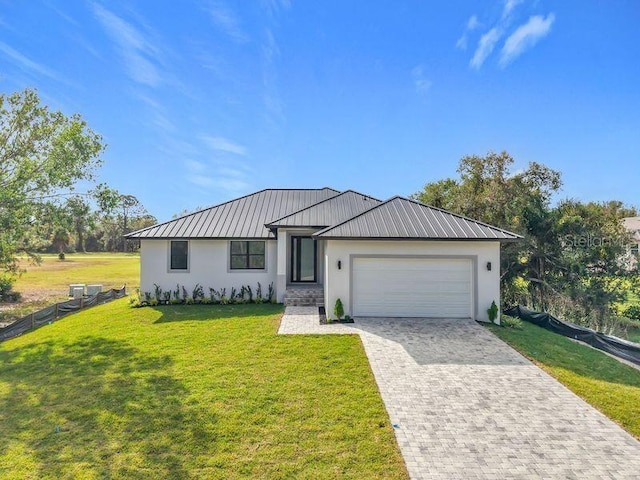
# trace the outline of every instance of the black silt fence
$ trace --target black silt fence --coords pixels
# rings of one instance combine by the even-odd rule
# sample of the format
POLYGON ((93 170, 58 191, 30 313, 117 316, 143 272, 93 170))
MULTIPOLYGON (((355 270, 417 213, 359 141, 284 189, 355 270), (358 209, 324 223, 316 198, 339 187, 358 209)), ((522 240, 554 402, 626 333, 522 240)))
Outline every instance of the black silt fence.
POLYGON ((598 332, 594 330, 557 319, 557 318, 550 314, 542 312, 535 312, 519 305, 503 311, 504 314, 524 320, 537 325, 558 334, 584 342, 593 347, 604 351, 610 354, 634 363, 640 366, 640 344, 631 342, 598 332))
POLYGON ((113 289, 93 295, 58 303, 28 315, 3 328, 0 328, 0 341, 15 337, 23 333, 54 321, 69 314, 94 306, 124 297, 126 288, 124 285, 121 289, 113 289))

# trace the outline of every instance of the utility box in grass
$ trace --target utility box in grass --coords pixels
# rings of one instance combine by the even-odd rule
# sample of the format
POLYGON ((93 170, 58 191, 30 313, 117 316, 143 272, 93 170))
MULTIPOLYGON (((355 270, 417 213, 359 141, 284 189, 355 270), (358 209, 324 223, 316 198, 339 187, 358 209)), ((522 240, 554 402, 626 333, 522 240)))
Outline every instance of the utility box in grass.
POLYGON ((87 285, 87 295, 90 296, 97 295, 97 294, 102 292, 102 285, 99 285, 95 284, 93 285, 87 285))
POLYGON ((82 293, 83 296, 84 294, 85 284, 70 284, 69 287, 69 297, 77 298, 75 296, 75 289, 81 289, 82 293))
POLYGON ((80 287, 77 287, 73 288, 72 295, 73 299, 76 299, 83 298, 84 294, 84 286, 80 287))

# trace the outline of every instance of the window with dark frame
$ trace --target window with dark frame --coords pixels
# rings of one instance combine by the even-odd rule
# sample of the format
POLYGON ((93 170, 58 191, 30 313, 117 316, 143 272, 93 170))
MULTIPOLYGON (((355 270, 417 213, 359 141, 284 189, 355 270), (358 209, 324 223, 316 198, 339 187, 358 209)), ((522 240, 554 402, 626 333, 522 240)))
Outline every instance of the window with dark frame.
POLYGON ((265 270, 265 241, 230 241, 230 269, 235 270, 265 270))
POLYGON ((184 240, 178 240, 174 241, 171 241, 170 254, 170 270, 188 270, 188 241, 184 240))

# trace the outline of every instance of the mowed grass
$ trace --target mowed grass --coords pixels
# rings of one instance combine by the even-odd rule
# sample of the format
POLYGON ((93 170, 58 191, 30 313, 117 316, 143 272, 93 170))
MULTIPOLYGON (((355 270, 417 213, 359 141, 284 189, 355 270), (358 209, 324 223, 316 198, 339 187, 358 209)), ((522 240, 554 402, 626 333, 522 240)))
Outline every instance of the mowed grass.
POLYGON ((281 305, 185 306, 130 309, 125 299, 81 312, 0 345, 0 478, 385 478, 407 478, 406 470, 359 338, 355 336, 277 336, 281 305))
POLYGON ((527 322, 523 322, 523 329, 519 330, 491 325, 486 326, 494 333, 600 411, 619 424, 634 436, 640 439, 640 371, 621 363, 599 351, 527 322))
POLYGON ((14 290, 21 293, 22 298, 21 302, 14 304, 1 304, 0 321, 8 322, 57 302, 67 300, 69 291, 69 284, 76 283, 103 285, 103 290, 114 288, 120 288, 126 284, 129 293, 138 287, 140 269, 139 255, 135 254, 111 253, 88 253, 86 254, 67 254, 65 261, 60 261, 56 255, 42 255, 42 263, 36 266, 25 258, 20 261, 21 267, 26 270, 17 280, 14 286, 14 290))
POLYGON ((42 255, 42 263, 38 265, 31 264, 25 259, 21 260, 21 265, 27 271, 20 276, 14 285, 14 289, 22 293, 35 289, 60 290, 64 295, 68 294, 70 283, 101 284, 105 289, 114 288, 119 288, 124 284, 133 288, 138 287, 140 270, 139 263, 139 255, 135 254, 113 253, 80 253, 76 254, 67 254, 65 260, 61 261, 56 255, 42 255))

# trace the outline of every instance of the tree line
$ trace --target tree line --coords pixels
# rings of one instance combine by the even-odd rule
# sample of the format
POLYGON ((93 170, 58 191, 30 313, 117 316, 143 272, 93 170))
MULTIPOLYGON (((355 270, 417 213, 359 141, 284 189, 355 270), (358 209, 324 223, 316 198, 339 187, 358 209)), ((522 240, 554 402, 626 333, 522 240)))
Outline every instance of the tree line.
POLYGON ((501 252, 501 288, 504 305, 523 304, 542 311, 550 311, 571 320, 605 330, 610 320, 620 314, 619 308, 629 292, 640 287, 637 257, 633 261, 628 247, 633 240, 620 221, 624 218, 637 215, 636 209, 616 200, 601 202, 584 202, 574 199, 564 199, 554 202, 562 187, 561 173, 539 163, 531 162, 525 170, 513 171, 514 159, 506 152, 498 153, 490 152, 484 156, 466 156, 461 159, 457 171, 459 178, 449 178, 429 183, 412 197, 421 202, 491 224, 522 235, 524 239, 519 242, 503 244, 501 252))
POLYGON ((103 162, 101 156, 106 147, 102 137, 91 129, 79 114, 68 116, 58 111, 53 111, 42 104, 36 90, 28 89, 11 94, 0 94, 0 275, 6 278, 20 273, 19 256, 27 255, 38 262, 38 252, 51 251, 124 251, 127 247, 122 235, 132 230, 155 223, 155 218, 148 214, 135 196, 123 194, 104 184, 95 184, 95 174, 103 162), (89 187, 84 192, 79 191, 78 184, 89 187))
POLYGON ((73 195, 57 203, 46 206, 49 211, 44 222, 35 226, 27 232, 27 237, 31 237, 31 245, 36 252, 54 252, 62 255, 67 252, 132 252, 138 250, 138 242, 126 241, 124 234, 156 224, 156 218, 150 215, 135 196, 122 194, 112 189, 110 193, 112 203, 105 205, 104 192, 93 191, 83 195, 73 195))

